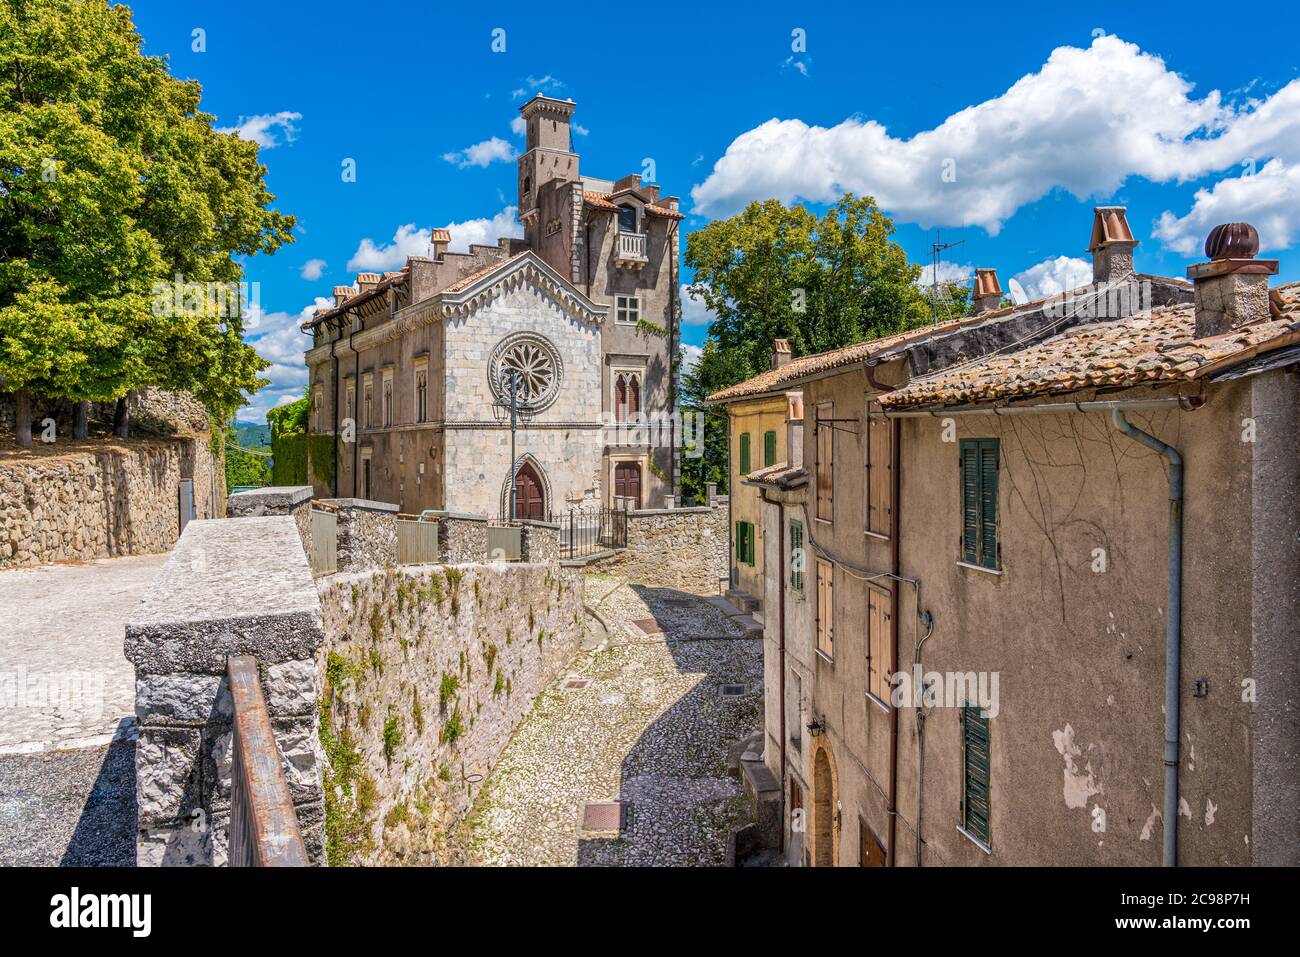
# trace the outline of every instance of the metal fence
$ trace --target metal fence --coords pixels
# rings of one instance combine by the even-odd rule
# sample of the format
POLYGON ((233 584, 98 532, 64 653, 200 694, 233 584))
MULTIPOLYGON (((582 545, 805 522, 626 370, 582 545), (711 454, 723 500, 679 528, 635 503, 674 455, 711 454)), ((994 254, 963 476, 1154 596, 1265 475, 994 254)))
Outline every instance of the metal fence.
POLYGON ((311 562, 313 574, 317 576, 331 574, 337 570, 337 513, 331 509, 313 504, 310 514, 311 548, 311 562))
POLYGON ((419 516, 409 515, 399 515, 396 521, 399 564, 412 564, 435 563, 439 561, 439 524, 435 521, 423 521, 419 516))
POLYGON ((627 546, 627 531, 628 511, 621 509, 602 508, 598 511, 584 511, 572 510, 547 520, 559 526, 559 558, 568 560, 627 546))
POLYGON ((260 683, 256 660, 250 656, 233 656, 228 659, 228 677, 233 707, 233 723, 229 865, 239 867, 284 866, 305 866, 309 863, 260 683))

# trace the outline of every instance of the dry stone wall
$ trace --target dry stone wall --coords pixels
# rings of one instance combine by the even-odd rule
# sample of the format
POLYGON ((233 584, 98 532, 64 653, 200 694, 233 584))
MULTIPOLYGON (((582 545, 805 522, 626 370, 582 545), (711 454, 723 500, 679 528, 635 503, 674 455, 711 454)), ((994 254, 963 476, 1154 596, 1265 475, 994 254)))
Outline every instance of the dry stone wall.
POLYGON ((137 439, 94 447, 80 446, 64 455, 30 455, 0 463, 0 568, 161 552, 170 549, 179 536, 179 487, 182 479, 192 479, 196 517, 213 518, 213 502, 224 503, 224 467, 210 452, 206 435, 171 439, 137 439))
POLYGON ((727 509, 724 505, 714 507, 706 506, 661 510, 643 510, 630 512, 627 523, 627 548, 599 561, 596 566, 601 571, 649 586, 673 588, 700 594, 718 594, 720 581, 725 582, 728 572, 728 548, 727 509))
POLYGON ((459 861, 451 831, 472 802, 518 723, 530 711, 537 696, 562 673, 581 644, 584 626, 582 578, 556 565, 493 563, 436 567, 420 566, 318 579, 326 639, 319 661, 325 690, 321 736, 327 760, 325 783, 329 863, 396 864, 447 864, 459 861))

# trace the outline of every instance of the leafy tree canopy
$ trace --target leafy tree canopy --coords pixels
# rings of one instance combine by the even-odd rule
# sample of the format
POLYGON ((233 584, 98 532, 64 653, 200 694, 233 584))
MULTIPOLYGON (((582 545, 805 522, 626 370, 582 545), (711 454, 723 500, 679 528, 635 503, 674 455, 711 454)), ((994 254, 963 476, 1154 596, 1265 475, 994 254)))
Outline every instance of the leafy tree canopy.
POLYGON ((222 420, 243 403, 242 394, 266 384, 257 374, 269 365, 243 342, 244 319, 236 303, 206 298, 158 310, 157 283, 239 283, 243 275, 239 257, 273 252, 292 238, 293 218, 274 210, 256 144, 213 130, 213 117, 199 110, 200 86, 170 76, 164 59, 145 56, 128 8, 101 0, 0 0, 0 372, 9 390, 24 389, 76 399, 110 400, 145 384, 190 390, 222 420))

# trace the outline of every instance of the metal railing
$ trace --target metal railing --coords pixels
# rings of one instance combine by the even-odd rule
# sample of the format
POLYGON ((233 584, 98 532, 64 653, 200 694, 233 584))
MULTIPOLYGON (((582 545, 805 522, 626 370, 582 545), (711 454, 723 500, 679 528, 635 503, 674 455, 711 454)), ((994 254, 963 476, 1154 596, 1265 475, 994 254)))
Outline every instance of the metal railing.
POLYGON ((627 529, 628 513, 625 509, 603 508, 597 511, 585 511, 571 510, 567 513, 547 519, 559 527, 559 558, 567 560, 627 546, 627 529))
POLYGON ((228 659, 228 677, 233 706, 233 724, 229 866, 240 867, 282 866, 305 866, 309 863, 260 683, 256 660, 250 656, 233 656, 228 659))
POLYGON ((436 520, 425 520, 418 516, 410 515, 398 515, 396 523, 399 565, 414 564, 437 563, 440 557, 439 536, 439 526, 436 520))
POLYGON ((311 563, 313 574, 317 576, 331 574, 337 570, 337 514, 334 509, 313 502, 310 513, 311 533, 311 563))

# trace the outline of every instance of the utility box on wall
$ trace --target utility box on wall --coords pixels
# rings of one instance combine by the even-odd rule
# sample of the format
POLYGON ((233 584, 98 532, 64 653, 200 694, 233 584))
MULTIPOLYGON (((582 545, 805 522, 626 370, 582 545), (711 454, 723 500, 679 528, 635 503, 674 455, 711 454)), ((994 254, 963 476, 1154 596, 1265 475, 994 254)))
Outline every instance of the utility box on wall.
POLYGON ((181 479, 178 488, 178 507, 179 513, 178 532, 182 533, 190 520, 197 517, 195 508, 192 479, 181 479))

